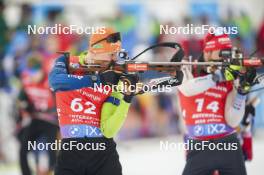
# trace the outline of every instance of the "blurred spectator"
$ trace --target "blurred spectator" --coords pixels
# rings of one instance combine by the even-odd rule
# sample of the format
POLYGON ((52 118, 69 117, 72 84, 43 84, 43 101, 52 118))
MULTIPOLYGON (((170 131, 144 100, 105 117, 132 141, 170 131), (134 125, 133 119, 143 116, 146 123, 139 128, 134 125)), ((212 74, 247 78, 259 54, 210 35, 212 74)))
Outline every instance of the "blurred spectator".
POLYGON ((8 43, 8 28, 4 17, 4 13, 5 5, 3 1, 0 1, 0 88, 4 88, 2 87, 7 86, 7 78, 4 70, 3 63, 3 59, 6 51, 6 47, 8 43))
POLYGON ((252 30, 252 26, 251 21, 249 17, 246 13, 245 11, 241 11, 240 16, 240 17, 234 20, 235 24, 238 28, 239 29, 238 33, 241 40, 241 42, 243 49, 244 53, 249 54, 253 51, 254 47, 254 31, 252 30))
POLYGON ((5 5, 3 1, 0 1, 0 115, 0 162, 3 161, 14 161, 11 159, 14 159, 13 155, 6 152, 7 150, 7 146, 9 146, 13 144, 14 139, 9 139, 10 135, 12 138, 12 134, 13 133, 8 130, 13 127, 12 122, 10 122, 11 108, 10 108, 12 104, 12 98, 8 98, 9 87, 8 82, 8 78, 5 71, 4 64, 3 59, 4 61, 4 56, 6 52, 6 47, 8 44, 8 29, 4 15, 5 5))
POLYGON ((264 41, 264 17, 260 26, 260 29, 258 30, 256 42, 257 47, 259 50, 258 54, 261 56, 264 56, 264 43, 263 45, 264 41))
POLYGON ((32 25, 33 24, 32 15, 32 9, 31 5, 27 4, 22 4, 21 9, 21 18, 16 30, 25 31, 27 31, 28 25, 32 25))

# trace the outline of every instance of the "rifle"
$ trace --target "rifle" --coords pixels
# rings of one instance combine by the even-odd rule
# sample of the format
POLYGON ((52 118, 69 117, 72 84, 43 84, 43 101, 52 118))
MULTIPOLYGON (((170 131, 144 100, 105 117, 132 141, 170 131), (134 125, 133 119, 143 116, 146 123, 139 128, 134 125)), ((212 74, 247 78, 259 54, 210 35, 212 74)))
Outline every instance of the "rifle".
MULTIPOLYGON (((79 56, 70 56, 68 52, 63 53, 66 57, 68 61, 68 70, 70 74, 89 74, 97 72, 102 72, 108 70, 113 70, 125 74, 129 74, 142 73, 148 71, 156 71, 169 74, 180 70, 182 66, 187 65, 191 66, 222 67, 226 67, 232 65, 238 65, 242 66, 246 68, 258 68, 263 67, 264 63, 264 59, 262 58, 253 57, 249 58, 245 58, 240 50, 234 47, 232 50, 222 50, 219 56, 223 58, 223 61, 203 62, 198 62, 194 61, 192 62, 188 61, 178 62, 146 62, 132 61, 136 58, 141 55, 145 52, 156 47, 168 47, 178 49, 178 51, 183 51, 179 43, 167 42, 169 43, 161 43, 151 46, 144 50, 134 57, 130 59, 127 57, 127 53, 120 53, 125 56, 121 60, 114 62, 115 61, 108 62, 97 60, 84 65, 79 64, 78 59, 79 61, 79 56)), ((262 73, 256 77, 256 83, 264 82, 264 75, 262 73)), ((182 60, 184 53, 182 53, 177 56, 182 57, 177 60, 182 60)))
POLYGON ((187 61, 183 62, 180 60, 184 59, 184 53, 182 48, 180 44, 172 42, 164 42, 166 43, 161 43, 153 45, 144 50, 134 57, 129 59, 127 52, 120 52, 119 55, 124 55, 121 57, 122 61, 113 62, 115 61, 108 62, 96 60, 85 65, 80 65, 78 62, 79 59, 78 56, 69 56, 69 53, 66 53, 69 61, 69 73, 75 73, 80 72, 85 74, 86 73, 100 72, 108 70, 112 70, 119 71, 125 73, 135 73, 139 72, 139 73, 151 70, 161 72, 166 72, 170 73, 180 69, 179 68, 184 65, 199 66, 216 66, 225 67, 231 65, 239 65, 245 67, 254 67, 256 68, 264 66, 264 59, 255 57, 245 58, 242 52, 237 48, 227 49, 220 52, 219 56, 223 58, 223 61, 203 62, 189 62, 187 61), (168 47, 178 49, 178 51, 175 59, 179 62, 146 62, 132 61, 147 51, 156 47, 168 47))

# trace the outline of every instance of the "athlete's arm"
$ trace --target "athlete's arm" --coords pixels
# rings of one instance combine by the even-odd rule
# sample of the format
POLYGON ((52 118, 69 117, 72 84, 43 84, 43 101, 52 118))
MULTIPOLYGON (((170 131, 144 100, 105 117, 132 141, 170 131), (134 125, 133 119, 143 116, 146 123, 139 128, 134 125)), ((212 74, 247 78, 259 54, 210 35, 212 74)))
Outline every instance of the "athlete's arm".
POLYGON ((221 70, 217 70, 213 73, 205 76, 194 78, 192 74, 190 69, 186 66, 184 66, 182 67, 183 77, 183 81, 181 85, 179 86, 178 87, 181 93, 186 96, 192 96, 197 95, 215 86, 216 86, 217 82, 221 82, 226 81, 226 80, 221 70))
POLYGON ((228 125, 234 128, 238 126, 243 118, 245 110, 246 99, 246 95, 242 95, 236 92, 238 91, 235 88, 228 94, 225 107, 225 119, 228 125))
POLYGON ((94 83, 100 83, 100 79, 99 76, 93 75, 88 75, 80 76, 68 74, 66 66, 66 60, 65 56, 61 56, 55 61, 55 65, 54 66, 49 74, 49 84, 52 90, 55 91, 64 91, 68 90, 79 89, 85 87, 93 87, 94 85, 94 83))
POLYGON ((113 97, 117 99, 119 104, 114 104, 110 102, 105 102, 103 105, 101 112, 101 125, 100 127, 101 131, 105 137, 109 138, 113 138, 118 132, 122 126, 126 118, 130 104, 123 100, 123 94, 122 94, 118 92, 112 92, 111 97, 109 98, 113 98, 113 97))
POLYGON ((178 86, 179 91, 185 96, 192 96, 197 95, 215 86, 216 86, 216 82, 213 79, 213 75, 211 74, 201 77, 193 78, 193 76, 188 73, 190 72, 187 72, 184 70, 183 69, 184 77, 182 84, 178 86))

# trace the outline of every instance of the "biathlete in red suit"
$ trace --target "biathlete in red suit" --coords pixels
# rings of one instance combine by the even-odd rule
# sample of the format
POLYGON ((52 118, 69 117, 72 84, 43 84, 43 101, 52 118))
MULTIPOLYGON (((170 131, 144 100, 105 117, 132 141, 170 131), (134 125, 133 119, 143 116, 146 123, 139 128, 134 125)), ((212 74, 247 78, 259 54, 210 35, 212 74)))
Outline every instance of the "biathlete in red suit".
POLYGON ((55 100, 54 96, 49 87, 48 82, 48 70, 44 67, 46 66, 45 61, 43 57, 39 52, 35 51, 28 57, 27 62, 27 67, 22 71, 20 76, 21 80, 22 90, 19 96, 18 101, 20 112, 21 119, 20 126, 21 128, 18 134, 18 137, 21 143, 20 148, 20 163, 22 174, 25 175, 35 174, 47 175, 53 170, 55 163, 55 159, 56 155, 54 150, 34 150, 28 146, 29 144, 40 143, 51 143, 55 142, 58 130, 57 123, 57 118, 55 104, 55 100), (33 154, 36 161, 36 169, 34 174, 29 166, 28 159, 29 152, 33 154))
MULTIPOLYGON (((54 67, 49 75, 49 82, 52 89, 56 94, 57 111, 62 139, 62 148, 59 153, 55 170, 55 175, 119 175, 123 174, 119 158, 113 138, 120 129, 126 117, 133 95, 131 92, 126 92, 124 95, 111 89, 110 91, 97 89, 95 85, 100 86, 101 82, 103 87, 109 84, 118 85, 121 74, 113 71, 108 71, 83 75, 79 73, 74 75, 68 73, 67 68, 66 57, 62 56, 56 60, 54 67)), ((91 35, 88 52, 80 55, 77 64, 86 64, 90 62, 97 61, 104 63, 108 63, 117 59, 117 54, 121 49, 121 44, 120 33, 110 28, 101 28, 96 33, 91 35)), ((133 85, 137 83, 137 76, 124 75, 133 85)))
MULTIPOLYGON (((239 72, 242 70, 242 66, 232 65, 223 70, 221 70, 214 68, 210 74, 206 73, 195 78, 186 66, 182 68, 184 75, 184 79, 182 85, 179 86, 179 96, 182 114, 186 127, 188 148, 187 155, 187 161, 182 175, 212 175, 216 169, 222 175, 246 175, 246 170, 241 147, 237 137, 236 128, 240 123, 244 115, 246 95, 248 93, 255 75, 246 73, 242 77, 239 72), (238 81, 238 87, 234 88, 234 83, 238 81)), ((202 59, 199 61, 222 61, 222 59, 219 55, 221 49, 231 49, 232 46, 231 41, 227 35, 222 33, 216 34, 208 34, 205 39, 205 45, 202 59)))

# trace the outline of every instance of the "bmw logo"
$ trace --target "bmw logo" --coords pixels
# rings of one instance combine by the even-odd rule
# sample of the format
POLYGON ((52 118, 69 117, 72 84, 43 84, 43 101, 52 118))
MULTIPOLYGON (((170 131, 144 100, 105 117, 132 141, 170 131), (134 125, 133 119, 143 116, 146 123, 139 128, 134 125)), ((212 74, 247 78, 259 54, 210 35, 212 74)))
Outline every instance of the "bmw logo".
POLYGON ((77 126, 71 126, 69 129, 69 135, 71 136, 75 136, 79 135, 81 131, 79 127, 77 126))

